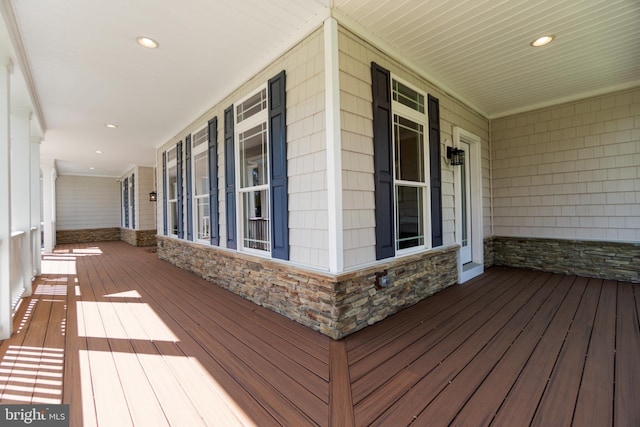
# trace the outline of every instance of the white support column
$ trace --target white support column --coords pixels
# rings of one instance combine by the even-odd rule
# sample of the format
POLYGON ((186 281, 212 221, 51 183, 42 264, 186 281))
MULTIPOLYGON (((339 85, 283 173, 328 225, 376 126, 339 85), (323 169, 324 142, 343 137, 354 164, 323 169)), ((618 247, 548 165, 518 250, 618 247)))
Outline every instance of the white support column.
POLYGON ((31 137, 30 152, 30 156, 31 166, 30 170, 31 176, 31 208, 30 210, 31 216, 30 220, 32 229, 36 227, 35 237, 32 241, 33 243, 32 252, 34 277, 41 274, 41 254, 42 240, 41 236, 42 228, 42 216, 41 185, 40 151, 41 137, 31 137))
POLYGON ((6 339, 10 337, 12 332, 12 319, 10 289, 11 267, 10 257, 11 235, 11 182, 10 143, 10 85, 11 63, 8 58, 0 58, 0 339, 6 339))
POLYGON ((33 268, 32 266, 33 258, 31 254, 31 176, 30 171, 31 165, 30 156, 31 152, 30 145, 30 126, 31 112, 27 110, 16 111, 12 109, 11 120, 11 159, 12 163, 11 176, 11 187, 12 231, 24 231, 22 246, 22 280, 25 291, 24 296, 31 296, 33 268))
POLYGON ((56 212, 55 199, 55 181, 57 177, 54 161, 52 160, 42 164, 42 191, 43 215, 44 249, 44 253, 52 253, 56 243, 55 238, 55 218, 56 212))
POLYGON ((344 268, 344 246, 343 213, 342 154, 340 108, 339 65, 338 36, 338 25, 336 20, 330 17, 324 21, 325 84, 325 98, 327 174, 329 260, 329 272, 336 273, 342 272, 344 268))

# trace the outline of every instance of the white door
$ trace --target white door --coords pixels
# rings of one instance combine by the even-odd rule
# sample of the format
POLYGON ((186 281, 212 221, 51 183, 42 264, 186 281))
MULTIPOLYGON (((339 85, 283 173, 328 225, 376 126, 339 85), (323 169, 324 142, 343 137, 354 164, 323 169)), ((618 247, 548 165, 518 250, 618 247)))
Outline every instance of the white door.
POLYGON ((462 283, 484 272, 483 250, 484 252, 483 238, 481 152, 481 141, 479 137, 458 127, 454 127, 454 146, 464 151, 464 164, 453 167, 455 179, 455 197, 456 241, 460 246, 458 261, 459 282, 462 283))
POLYGON ((464 265, 472 262, 472 228, 471 189, 471 178, 472 174, 471 165, 471 152, 469 143, 461 140, 458 148, 463 150, 465 161, 460 167, 460 182, 461 204, 460 208, 461 222, 461 235, 460 242, 461 246, 460 255, 461 263, 464 265))

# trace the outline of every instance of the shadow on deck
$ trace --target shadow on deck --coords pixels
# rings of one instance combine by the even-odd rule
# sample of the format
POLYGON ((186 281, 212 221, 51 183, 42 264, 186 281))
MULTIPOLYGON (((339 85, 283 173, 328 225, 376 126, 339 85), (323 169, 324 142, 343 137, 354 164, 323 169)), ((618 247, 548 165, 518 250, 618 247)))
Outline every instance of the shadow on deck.
POLYGON ((379 323, 337 342, 160 260, 150 251, 118 242, 102 243, 64 246, 43 257, 43 274, 34 286, 34 295, 24 301, 16 319, 16 334, 0 345, 0 403, 70 403, 71 426, 254 425, 416 425, 577 426, 640 425, 640 371, 639 286, 626 283, 496 267, 462 286, 453 286, 379 323))

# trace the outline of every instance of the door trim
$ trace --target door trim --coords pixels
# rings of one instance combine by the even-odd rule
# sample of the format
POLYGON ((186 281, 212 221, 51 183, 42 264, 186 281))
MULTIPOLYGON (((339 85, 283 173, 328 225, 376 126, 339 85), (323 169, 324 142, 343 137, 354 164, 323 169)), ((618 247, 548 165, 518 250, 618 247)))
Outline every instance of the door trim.
MULTIPOLYGON (((471 232, 469 237, 471 241, 471 263, 462 265, 459 250, 457 259, 458 275, 458 282, 462 283, 484 272, 483 221, 482 194, 482 173, 481 150, 481 138, 459 127, 455 126, 453 130, 453 147, 459 147, 461 140, 469 144, 470 156, 464 161, 470 166, 469 170, 471 185, 471 232)), ((462 226, 461 228, 462 218, 461 169, 454 166, 455 208, 455 227, 456 243, 461 244, 462 226)))

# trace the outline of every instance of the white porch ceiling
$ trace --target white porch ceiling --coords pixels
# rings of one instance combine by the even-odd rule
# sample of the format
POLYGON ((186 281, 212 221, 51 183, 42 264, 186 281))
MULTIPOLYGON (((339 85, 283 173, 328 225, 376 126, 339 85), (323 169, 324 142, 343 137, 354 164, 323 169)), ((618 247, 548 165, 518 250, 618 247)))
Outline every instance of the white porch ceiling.
POLYGON ((640 2, 636 0, 393 0, 179 0, 0 0, 13 13, 33 81, 32 89, 41 106, 46 132, 41 149, 43 158, 56 159, 59 174, 120 176, 133 165, 155 165, 155 150, 310 31, 318 27, 331 12, 353 30, 371 39, 489 118, 640 84, 640 2), (557 37, 551 45, 536 50, 528 43, 539 35, 551 33, 557 37), (144 50, 134 40, 141 35, 153 37, 160 42, 160 49, 144 50), (118 129, 106 129, 105 123, 118 123, 118 129))

